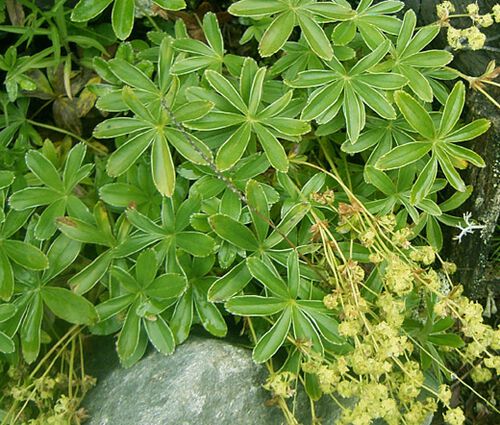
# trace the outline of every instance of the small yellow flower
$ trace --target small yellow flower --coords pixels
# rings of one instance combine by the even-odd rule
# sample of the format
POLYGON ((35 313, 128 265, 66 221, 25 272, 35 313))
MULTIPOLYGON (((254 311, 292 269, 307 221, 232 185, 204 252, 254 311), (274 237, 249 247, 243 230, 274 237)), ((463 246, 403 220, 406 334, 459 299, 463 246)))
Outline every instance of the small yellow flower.
POLYGON ((476 23, 485 28, 490 26, 493 25, 494 21, 492 16, 490 15, 492 14, 484 14, 486 15, 481 15, 479 16, 475 19, 476 23))
POLYGON ((461 30, 455 28, 451 26, 448 28, 447 35, 447 41, 449 46, 456 50, 463 48, 462 39, 463 38, 461 30))
POLYGON ((444 421, 450 425, 462 425, 465 421, 465 417, 463 412, 461 408, 458 407, 453 409, 449 409, 444 416, 444 421))
POLYGON ((483 368, 480 366, 476 366, 472 369, 471 373, 471 377, 474 382, 479 383, 483 383, 487 382, 492 379, 492 374, 490 370, 488 369, 483 368))
POLYGON ((466 10, 467 8, 467 11, 470 16, 474 16, 478 14, 479 12, 479 8, 478 4, 474 3, 467 5, 466 10))
POLYGON ((496 23, 500 23, 500 4, 495 4, 492 9, 494 19, 496 23))
POLYGON ((467 38, 468 43, 468 47, 472 50, 477 50, 481 49, 484 45, 486 40, 486 35, 481 32, 477 27, 474 26, 469 28, 462 30, 463 35, 467 38))
POLYGON ((455 8, 453 4, 449 1, 445 1, 436 6, 437 15, 440 19, 444 20, 447 19, 450 13, 451 12, 455 11, 455 8))
POLYGON ((452 262, 446 262, 446 261, 442 263, 442 268, 444 272, 449 274, 453 274, 456 272, 457 268, 456 264, 452 262))
POLYGON ((484 361, 484 365, 489 368, 491 369, 495 369, 497 374, 500 374, 500 356, 491 356, 493 357, 485 358, 484 361))
POLYGON ((410 258, 414 261, 420 262, 425 265, 431 265, 435 260, 435 254, 434 249, 430 246, 420 246, 413 249, 410 254, 410 258))
POLYGON ((443 384, 439 386, 438 395, 439 400, 445 405, 449 405, 451 398, 452 394, 450 389, 448 385, 444 384, 443 384))
POLYGON ((296 379, 296 375, 290 372, 285 371, 269 376, 269 377, 263 387, 267 390, 272 392, 274 396, 285 398, 292 397, 295 393, 295 389, 291 387, 296 379))

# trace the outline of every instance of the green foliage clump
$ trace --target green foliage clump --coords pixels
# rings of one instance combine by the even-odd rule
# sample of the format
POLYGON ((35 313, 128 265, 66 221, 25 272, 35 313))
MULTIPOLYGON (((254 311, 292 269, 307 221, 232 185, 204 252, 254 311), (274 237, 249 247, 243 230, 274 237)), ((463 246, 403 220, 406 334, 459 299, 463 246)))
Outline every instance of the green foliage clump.
MULTIPOLYGON (((440 259, 444 226, 464 228, 462 218, 451 215, 473 193, 458 171, 469 166, 485 167, 482 157, 462 145, 488 131, 489 121, 461 122, 466 87, 448 65, 454 56, 445 50, 426 49, 440 31, 439 24, 417 28, 413 10, 398 16, 402 2, 362 0, 354 10, 347 1, 279 0, 240 0, 227 9, 247 25, 241 41, 258 40, 258 53, 251 57, 230 51, 216 13, 205 13, 195 30, 179 18, 174 24, 162 18, 179 15, 190 24, 190 14, 148 16, 133 33, 135 3, 127 0, 80 0, 67 20, 68 6, 60 1, 47 12, 30 3, 33 31, 27 26, 5 26, 6 35, 17 41, 0 56, 0 68, 5 74, 0 137, 0 350, 3 361, 13 365, 34 364, 55 340, 92 335, 117 335, 117 353, 126 368, 140 360, 150 343, 166 356, 188 337, 192 326, 199 325, 216 337, 225 337, 230 327, 242 327, 252 343, 254 361, 266 364, 271 373, 266 386, 290 423, 296 423, 291 400, 302 387, 313 402, 327 394, 343 408, 339 423, 367 423, 380 417, 389 423, 420 424, 442 404, 448 408, 445 418, 451 425, 462 423, 463 413, 451 398, 450 383, 457 379, 474 392, 487 409, 497 409, 453 372, 462 363, 475 382, 487 382, 499 368, 499 332, 482 323, 482 306, 467 299, 449 277, 457 267, 440 259), (34 38, 49 37, 53 45, 33 54, 28 48, 34 38), (95 20, 113 2, 111 23, 95 20), (53 122, 34 120, 52 104, 53 122)), ((154 1, 157 10, 180 11, 185 1, 154 1)), ((9 409, 4 422, 17 415, 9 409)))

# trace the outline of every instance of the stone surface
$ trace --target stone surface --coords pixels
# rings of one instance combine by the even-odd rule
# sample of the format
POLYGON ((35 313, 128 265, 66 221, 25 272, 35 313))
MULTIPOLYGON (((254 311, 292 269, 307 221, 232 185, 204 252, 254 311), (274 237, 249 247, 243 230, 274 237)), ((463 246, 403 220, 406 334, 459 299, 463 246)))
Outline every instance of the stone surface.
MULTIPOLYGON (((266 369, 253 363, 250 351, 220 340, 191 337, 188 341, 177 348, 175 353, 168 357, 152 351, 130 369, 122 369, 117 360, 112 343, 99 344, 97 353, 90 361, 89 372, 98 378, 98 384, 85 399, 84 404, 91 416, 85 425, 256 425, 278 425, 284 423, 283 415, 278 408, 265 406, 270 394, 261 387, 267 376, 266 369)), ((317 416, 325 418, 323 424, 333 424, 339 412, 331 403, 320 403, 316 412, 317 416)), ((297 410, 307 418, 308 414, 307 403, 302 399, 297 410)), ((303 417, 302 425, 309 422, 303 417)))

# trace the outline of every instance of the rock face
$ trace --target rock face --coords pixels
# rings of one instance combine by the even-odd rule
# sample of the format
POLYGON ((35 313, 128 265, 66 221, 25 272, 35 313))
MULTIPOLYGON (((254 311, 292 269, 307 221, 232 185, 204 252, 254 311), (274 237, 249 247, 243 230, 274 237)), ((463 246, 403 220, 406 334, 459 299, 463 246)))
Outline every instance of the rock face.
MULTIPOLYGON (((99 353, 91 360, 90 373, 98 378, 98 383, 83 402, 90 416, 85 425, 253 425, 278 425, 284 423, 283 415, 277 407, 269 407, 264 404, 271 397, 262 387, 267 375, 266 369, 253 363, 250 351, 219 340, 191 337, 187 342, 177 348, 175 353, 168 357, 152 351, 130 369, 123 369, 118 363, 112 344, 99 348, 99 353)), ((324 418, 324 424, 333 424, 339 412, 335 406, 322 404, 316 414, 324 418)), ((299 402, 299 411, 308 416, 307 403, 299 402)), ((303 424, 309 423, 305 418, 303 424)))

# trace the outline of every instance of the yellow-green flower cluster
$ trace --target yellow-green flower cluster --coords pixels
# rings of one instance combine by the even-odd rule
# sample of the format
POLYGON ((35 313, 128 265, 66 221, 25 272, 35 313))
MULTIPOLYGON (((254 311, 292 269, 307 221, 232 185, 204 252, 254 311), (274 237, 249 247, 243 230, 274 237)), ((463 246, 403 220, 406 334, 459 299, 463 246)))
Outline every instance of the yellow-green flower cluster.
POLYGON ((384 277, 384 282, 388 290, 400 296, 407 294, 413 290, 413 271, 412 266, 395 255, 392 255, 388 258, 386 270, 384 277))
POLYGON ((275 397, 286 398, 290 398, 295 394, 295 390, 294 386, 297 378, 296 375, 288 371, 281 371, 283 372, 276 373, 269 376, 266 382, 263 386, 266 390, 270 391, 275 397))
POLYGON ((450 409, 445 413, 444 418, 445 422, 450 425, 462 425, 465 421, 465 417, 463 412, 461 408, 457 407, 458 408, 450 409))
POLYGON ((500 22, 500 5, 496 4, 492 9, 492 13, 480 14, 478 3, 472 3, 466 6, 466 14, 453 15, 456 9, 452 3, 447 0, 436 6, 436 11, 442 27, 447 27, 447 39, 449 46, 456 50, 465 48, 473 50, 478 50, 484 47, 486 40, 486 35, 481 32, 480 28, 488 28, 496 22, 500 22), (472 25, 467 28, 455 28, 450 22, 451 18, 467 16, 472 20, 472 25))
MULTIPOLYGON (((323 304, 339 318, 338 333, 346 338, 350 345, 349 352, 338 355, 306 354, 306 360, 302 362, 302 372, 316 375, 321 392, 357 401, 344 408, 339 424, 371 424, 376 419, 381 418, 390 425, 402 424, 421 425, 429 415, 438 411, 438 402, 446 407, 445 420, 451 425, 463 424, 464 418, 462 410, 450 406, 452 395, 449 385, 443 384, 437 389, 428 388, 424 379, 424 367, 419 360, 425 345, 419 337, 407 330, 406 323, 421 324, 423 330, 430 316, 435 323, 442 317, 452 318, 457 325, 443 332, 458 335, 466 344, 459 350, 433 342, 432 351, 426 351, 434 365, 452 374, 440 355, 455 352, 470 366, 470 378, 476 382, 487 382, 500 370, 500 357, 490 353, 500 347, 500 330, 494 330, 483 322, 481 305, 463 296, 461 285, 453 285, 448 276, 456 271, 456 264, 445 262, 433 268, 437 255, 432 246, 415 246, 410 241, 414 236, 410 227, 397 227, 395 216, 372 217, 354 204, 339 206, 339 227, 367 249, 370 263, 364 264, 339 253, 337 241, 326 232, 321 235, 322 241, 332 254, 327 260, 331 271, 329 282, 333 288, 323 299, 323 304), (433 395, 425 398, 425 391, 433 395)), ((454 8, 445 2, 442 13, 450 13, 454 8)))
POLYGON ((436 9, 437 15, 440 19, 440 20, 444 21, 448 20, 450 14, 455 11, 455 8, 453 4, 449 1, 443 1, 443 2, 437 5, 436 4, 436 9))
POLYGON ((420 246, 418 247, 414 247, 410 253, 410 258, 414 261, 419 262, 425 265, 429 265, 435 262, 435 253, 434 249, 430 246, 420 246))

